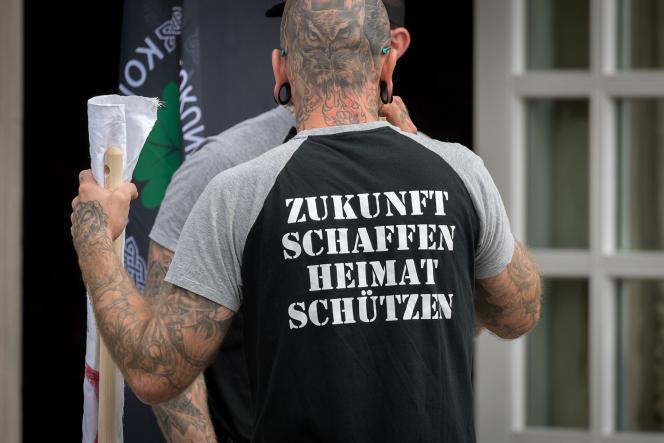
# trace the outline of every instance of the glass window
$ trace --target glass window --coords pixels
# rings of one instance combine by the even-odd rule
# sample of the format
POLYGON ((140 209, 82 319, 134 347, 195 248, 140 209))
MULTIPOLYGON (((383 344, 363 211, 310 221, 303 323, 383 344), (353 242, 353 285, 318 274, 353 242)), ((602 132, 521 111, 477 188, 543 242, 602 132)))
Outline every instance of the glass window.
POLYGON ((619 0, 618 29, 619 27, 618 56, 618 68, 623 69, 664 69, 664 2, 660 0, 619 0))
POLYGON ((527 0, 526 5, 527 34, 526 43, 526 63, 527 69, 536 70, 566 69, 589 69, 589 37, 590 33, 589 0, 527 0))
POLYGON ((624 99, 618 101, 618 132, 619 154, 618 163, 619 189, 618 220, 619 218, 618 241, 619 248, 627 250, 664 250, 664 99, 624 99))
POLYGON ((622 431, 642 431, 659 432, 664 431, 664 280, 622 280, 618 286, 618 316, 617 345, 618 349, 617 374, 617 428, 622 431))
POLYGON ((589 145, 588 101, 584 99, 532 99, 526 101, 527 147, 527 241, 530 246, 542 248, 588 248, 589 242, 589 145))
POLYGON ((526 426, 531 427, 588 428, 589 422, 588 326, 588 281, 584 279, 545 279, 544 284, 544 293, 545 301, 540 321, 527 337, 527 403, 526 426))

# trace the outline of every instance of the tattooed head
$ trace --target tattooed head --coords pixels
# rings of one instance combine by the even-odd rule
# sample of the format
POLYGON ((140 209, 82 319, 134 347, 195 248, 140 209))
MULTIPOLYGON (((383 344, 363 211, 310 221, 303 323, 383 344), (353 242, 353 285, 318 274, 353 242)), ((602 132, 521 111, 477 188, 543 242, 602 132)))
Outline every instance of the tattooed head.
MULTIPOLYGON (((317 99, 319 103, 325 103, 337 107, 351 95, 364 96, 368 87, 375 91, 379 82, 381 50, 390 44, 390 26, 386 10, 381 0, 289 0, 284 11, 281 33, 281 43, 288 55, 287 69, 289 78, 298 94, 306 100, 317 99)), ((345 116, 351 118, 362 120, 360 115, 345 116)))

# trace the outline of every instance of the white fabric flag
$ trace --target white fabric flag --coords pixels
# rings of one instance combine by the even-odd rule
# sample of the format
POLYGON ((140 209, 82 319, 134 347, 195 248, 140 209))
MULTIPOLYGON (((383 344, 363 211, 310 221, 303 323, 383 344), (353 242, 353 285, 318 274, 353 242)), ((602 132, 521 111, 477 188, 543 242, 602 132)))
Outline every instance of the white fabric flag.
MULTIPOLYGON (((100 186, 104 186, 104 156, 106 149, 112 146, 120 148, 123 153, 124 172, 123 177, 125 181, 130 181, 141 151, 149 134, 157 119, 158 99, 133 96, 106 95, 92 98, 88 102, 88 124, 92 175, 100 186)), ((86 353, 85 360, 85 376, 83 385, 84 399, 84 406, 82 428, 82 443, 95 443, 97 439, 99 382, 99 351, 97 331, 93 310, 88 296, 86 353)), ((124 382, 119 374, 116 411, 122 418, 124 402, 124 382)), ((122 439, 122 427, 116 433, 122 439)))

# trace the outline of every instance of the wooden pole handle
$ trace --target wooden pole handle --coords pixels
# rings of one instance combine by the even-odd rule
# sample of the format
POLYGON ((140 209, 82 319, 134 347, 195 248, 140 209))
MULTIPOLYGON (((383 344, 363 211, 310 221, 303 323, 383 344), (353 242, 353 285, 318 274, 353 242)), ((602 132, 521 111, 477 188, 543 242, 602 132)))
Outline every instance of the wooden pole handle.
MULTIPOLYGON (((117 395, 119 371, 102 339, 98 333, 99 347, 99 398, 98 421, 98 443, 118 443, 120 438, 117 431, 122 426, 122 417, 117 414, 117 395)), ((120 185, 123 180, 123 151, 116 147, 109 147, 106 152, 104 158, 104 186, 108 189, 112 189, 120 185)), ((114 241, 114 251, 122 261, 124 234, 114 241)))

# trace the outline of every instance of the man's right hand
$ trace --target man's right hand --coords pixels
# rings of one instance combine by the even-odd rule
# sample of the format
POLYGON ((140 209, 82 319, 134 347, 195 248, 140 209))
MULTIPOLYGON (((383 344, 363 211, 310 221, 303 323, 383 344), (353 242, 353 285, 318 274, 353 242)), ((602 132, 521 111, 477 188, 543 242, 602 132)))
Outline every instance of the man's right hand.
POLYGON ((405 132, 417 133, 417 129, 411 119, 407 108, 402 99, 398 96, 393 96, 393 102, 388 104, 384 104, 379 111, 380 116, 385 118, 391 124, 398 127, 405 132))
POLYGON ((78 194, 72 201, 72 213, 71 217, 72 225, 71 231, 75 246, 78 252, 84 242, 88 241, 93 233, 103 233, 95 231, 105 231, 111 239, 117 238, 124 229, 129 210, 130 201, 138 197, 138 193, 135 185, 131 183, 123 183, 115 189, 111 190, 105 189, 97 185, 90 170, 84 170, 79 175, 79 185, 78 194))

